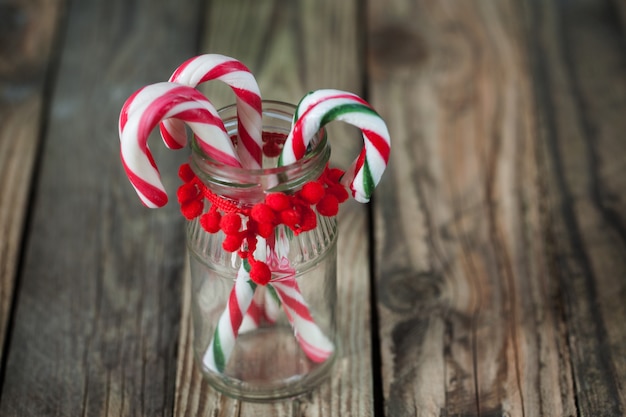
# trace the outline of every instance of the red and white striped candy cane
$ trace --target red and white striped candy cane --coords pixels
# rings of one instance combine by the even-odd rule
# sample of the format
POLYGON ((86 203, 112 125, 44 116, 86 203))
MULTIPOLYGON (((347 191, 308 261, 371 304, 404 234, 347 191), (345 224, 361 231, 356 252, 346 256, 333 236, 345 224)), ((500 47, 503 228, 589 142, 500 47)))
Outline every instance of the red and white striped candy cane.
POLYGON ((321 363, 328 359, 334 353, 334 345, 330 339, 326 336, 315 322, 305 301, 302 295, 294 275, 294 276, 284 279, 272 281, 271 285, 277 293, 287 317, 293 328, 295 336, 303 351, 312 362, 321 363))
POLYGON ((272 294, 272 290, 270 285, 263 287, 257 287, 254 297, 244 317, 241 325, 239 329, 239 334, 249 332, 258 328, 265 322, 272 324, 276 322, 280 313, 280 303, 276 295, 272 294))
MULTIPOLYGON (((226 306, 219 319, 212 339, 203 357, 203 364, 209 369, 216 372, 223 372, 234 349, 237 337, 242 333, 253 330, 258 326, 263 310, 253 311, 256 307, 254 303, 255 292, 261 289, 265 290, 261 295, 266 294, 265 300, 269 305, 273 313, 266 317, 271 320, 277 315, 275 311, 281 304, 293 329, 295 337, 307 357, 317 363, 325 362, 334 352, 334 345, 316 324, 304 299, 295 278, 296 271, 289 265, 289 261, 285 258, 279 261, 274 253, 270 251, 268 263, 273 272, 277 272, 284 277, 273 281, 265 288, 258 287, 250 278, 249 271, 249 265, 246 260, 242 263, 226 306), (274 300, 271 294, 272 288, 279 300, 274 300)), ((255 256, 263 259, 267 257, 265 240, 260 237, 255 256)))
MULTIPOLYGON (((226 307, 220 316, 211 341, 203 356, 203 364, 209 369, 215 372, 223 372, 234 349, 236 340, 240 332, 252 330, 258 326, 260 319, 254 311, 249 313, 256 317, 249 317, 247 326, 251 325, 253 327, 241 329, 247 314, 255 305, 253 301, 257 285, 250 277, 250 264, 247 259, 243 259, 237 274, 234 285, 230 292, 226 307)), ((258 237, 254 257, 261 259, 266 259, 266 243, 265 239, 258 237)))
POLYGON ((230 293, 225 310, 221 314, 209 345, 203 356, 203 364, 212 371, 222 373, 226 366, 234 348, 235 344, 243 318, 251 305, 256 287, 256 284, 250 279, 248 263, 244 261, 241 265, 236 278, 235 283, 230 293))
POLYGON ((237 333, 241 334, 252 331, 260 327, 264 318, 264 303, 265 293, 264 288, 257 287, 251 303, 243 318, 242 322, 237 333))
POLYGON ((119 133, 121 144, 121 157, 127 176, 144 204, 152 208, 165 206, 168 199, 157 168, 147 143, 150 133, 160 121, 170 118, 175 118, 187 124, 195 134, 203 151, 226 165, 240 167, 241 165, 232 143, 213 105, 198 91, 191 87, 168 82, 162 82, 143 87, 128 98, 121 110, 119 121, 119 133))
POLYGON ((263 311, 265 320, 270 323, 274 323, 278 320, 280 312, 280 302, 276 294, 271 289, 271 285, 269 285, 264 292, 264 307, 263 311))
MULTIPOLYGON (((239 61, 229 57, 217 54, 206 54, 192 58, 181 64, 171 76, 169 81, 187 85, 195 87, 202 83, 213 80, 219 80, 229 85, 236 96, 239 144, 237 150, 243 166, 249 169, 261 168, 262 164, 262 110, 260 92, 256 80, 248 68, 239 61)), ((184 126, 174 120, 168 120, 161 123, 161 134, 169 147, 178 148, 185 146, 186 140, 184 126)))
POLYGON ((334 351, 334 344, 323 332, 316 323, 302 294, 295 277, 296 271, 290 264, 289 260, 284 257, 278 258, 276 252, 270 252, 268 259, 268 264, 273 272, 277 272, 282 277, 271 281, 270 286, 276 293, 288 320, 292 327, 297 341, 308 358, 317 363, 323 362, 331 356, 334 351))
POLYGON ((308 94, 298 104, 291 131, 285 143, 278 163, 284 166, 295 162, 303 157, 306 153, 311 140, 322 127, 331 121, 340 120, 355 126, 361 129, 364 142, 364 147, 359 155, 347 170, 342 179, 342 183, 351 189, 353 197, 360 202, 368 202, 373 190, 378 183, 387 165, 390 152, 390 136, 386 125, 382 118, 378 115, 366 101, 354 94, 338 90, 326 89, 314 91, 308 94))

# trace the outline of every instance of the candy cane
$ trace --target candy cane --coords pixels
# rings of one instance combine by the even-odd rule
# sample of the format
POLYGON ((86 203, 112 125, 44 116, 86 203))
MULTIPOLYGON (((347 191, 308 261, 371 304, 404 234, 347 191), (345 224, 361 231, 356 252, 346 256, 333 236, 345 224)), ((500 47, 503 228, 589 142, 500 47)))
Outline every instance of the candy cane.
POLYGON ((128 177, 143 203, 150 208, 165 206, 168 199, 157 168, 147 143, 149 134, 160 121, 170 118, 175 118, 187 123, 198 139, 198 144, 204 152, 226 165, 241 166, 233 145, 214 107, 200 92, 190 87, 168 82, 163 82, 146 86, 131 95, 122 108, 119 120, 119 133, 121 144, 121 159, 128 177))
POLYGON ((295 278, 296 271, 290 265, 286 257, 279 260, 274 252, 267 253, 267 245, 265 239, 258 238, 257 248, 254 254, 256 258, 266 260, 273 272, 277 272, 283 277, 273 281, 265 288, 259 287, 250 279, 250 267, 247 260, 243 261, 236 278, 235 284, 231 290, 227 304, 218 321, 213 337, 203 357, 203 363, 209 369, 215 372, 223 372, 234 349, 237 337, 244 332, 250 331, 258 327, 263 311, 255 303, 255 298, 260 295, 265 297, 268 308, 265 312, 270 314, 266 318, 271 320, 276 318, 277 308, 282 305, 288 320, 294 330, 294 334, 304 353, 314 362, 321 363, 330 357, 334 350, 334 345, 316 324, 304 299, 295 278), (266 290, 259 294, 258 290, 266 290))
POLYGON ((271 285, 275 289, 282 304, 288 319, 293 328, 295 336, 303 351, 312 362, 321 363, 328 359, 332 354, 334 350, 334 345, 315 322, 305 301, 302 295, 294 275, 286 279, 273 281, 271 285))
MULTIPOLYGON (((250 277, 250 272, 251 266, 247 259, 243 259, 235 280, 235 284, 231 290, 227 304, 219 319, 212 339, 203 357, 203 363, 209 369, 215 372, 223 372, 234 348, 236 340, 239 334, 246 315, 253 304, 253 300, 257 286, 250 277)), ((266 240, 257 236, 257 241, 256 248, 253 254, 256 259, 265 260, 267 256, 266 251, 266 240)))
MULTIPOLYGON (((187 85, 194 87, 202 83, 213 80, 221 80, 230 86, 236 96, 239 141, 238 152, 241 161, 244 167, 251 169, 262 167, 262 112, 260 92, 256 81, 248 68, 240 62, 232 58, 216 54, 206 54, 189 59, 176 69, 169 81, 187 85)), ((178 122, 174 120, 168 120, 161 123, 161 135, 168 145, 173 148, 179 148, 185 146, 186 138, 184 127, 178 122)))
POLYGON ((250 279, 249 270, 249 264, 245 261, 242 263, 229 296, 226 307, 219 319, 212 339, 203 357, 203 364, 212 371, 222 373, 224 370, 232 353, 239 331, 243 318, 251 304, 254 294, 257 285, 250 279))
POLYGON ((339 120, 349 123, 361 129, 364 142, 364 148, 346 172, 342 179, 342 183, 351 189, 354 198, 360 202, 368 202, 373 190, 378 183, 387 165, 390 152, 390 137, 386 124, 367 102, 354 94, 338 90, 317 90, 306 95, 298 104, 291 131, 285 143, 279 161, 279 165, 287 165, 295 162, 304 156, 313 137, 323 126, 332 121, 339 120))
POLYGON ((270 284, 268 285, 264 294, 264 318, 270 323, 275 323, 278 319, 280 312, 280 301, 275 291, 270 284))
POLYGON ((272 324, 277 321, 280 311, 280 302, 274 289, 269 285, 265 287, 257 287, 252 301, 244 317, 241 325, 239 329, 239 335, 259 328, 264 322, 272 324))
MULTIPOLYGON (((296 280, 296 271, 290 264, 288 258, 284 257, 279 258, 275 249, 268 255, 268 265, 282 277, 271 281, 270 286, 274 290, 292 328, 295 336, 303 351, 311 360, 317 363, 321 363, 330 357, 334 350, 334 345, 322 331, 316 323, 302 294, 296 280)), ((280 246, 281 241, 279 237, 276 247, 280 246)))
POLYGON ((242 334, 254 330, 261 326, 264 315, 264 293, 263 288, 257 287, 251 303, 243 318, 242 322, 237 333, 242 334))

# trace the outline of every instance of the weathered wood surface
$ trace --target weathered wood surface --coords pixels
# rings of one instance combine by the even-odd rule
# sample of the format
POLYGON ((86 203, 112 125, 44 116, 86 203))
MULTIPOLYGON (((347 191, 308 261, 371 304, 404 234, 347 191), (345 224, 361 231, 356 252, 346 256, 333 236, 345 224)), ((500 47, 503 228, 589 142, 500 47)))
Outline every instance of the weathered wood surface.
POLYGON ((626 401, 624 352, 625 246, 624 172, 626 155, 622 134, 624 122, 624 40, 608 2, 474 2, 373 2, 369 14, 370 98, 388 120, 395 140, 390 172, 376 194, 376 269, 382 351, 385 410, 389 416, 438 415, 552 415, 623 415, 626 401))
MULTIPOLYGON (((0 349, 4 347, 5 336, 12 303, 23 235, 23 229, 28 210, 28 198, 31 188, 31 182, 37 157, 45 111, 44 93, 47 85, 46 81, 53 56, 51 52, 56 35, 62 1, 18 1, 11 4, 0 4, 0 127, 0 208, 0 349)), ((0 350, 0 359, 4 353, 0 350)))
MULTIPOLYGON (((131 93, 144 84, 161 80, 180 62, 194 53, 195 32, 183 29, 195 26, 200 4, 192 1, 183 9, 174 1, 141 1, 137 2, 99 0, 69 2, 47 119, 47 123, 22 268, 1 394, 0 414, 22 416, 161 415, 173 409, 177 343, 180 317, 181 275, 185 251, 182 221, 174 204, 162 210, 150 211, 140 205, 120 166, 117 120, 122 103, 131 93)), ((180 161, 170 152, 166 157, 162 146, 153 146, 163 172, 175 172, 180 161)), ((175 178, 166 178, 170 190, 176 185, 175 178)))
POLYGON ((573 374, 573 385, 578 413, 582 415, 605 416, 624 415, 626 409, 626 307, 626 144, 624 140, 626 101, 626 69, 625 27, 621 26, 610 3, 578 0, 558 8, 548 4, 531 4, 529 19, 535 22, 536 31, 531 33, 534 66, 533 73, 541 129, 538 138, 546 153, 547 192, 554 204, 547 220, 550 225, 547 237, 553 246, 551 256, 553 277, 558 280, 558 288, 573 374))
MULTIPOLYGON (((617 0, 525 1, 466 0, 272 1, 219 0, 207 2, 92 0, 70 1, 0 1, 0 256, 0 347, 6 348, 0 364, 0 416, 122 415, 233 416, 237 415, 332 416, 614 416, 626 413, 626 141, 626 28, 623 2, 617 0), (174 204, 155 212, 141 207, 120 166, 116 119, 124 99, 143 84, 164 80, 181 61, 201 51, 236 56, 252 69, 266 98, 296 102, 305 91, 328 86, 364 94, 387 121, 394 141, 390 168, 372 203, 374 231, 369 229, 368 208, 352 202, 342 209, 339 260, 339 314, 344 350, 332 379, 312 394, 293 401, 262 405, 231 400, 213 391, 201 378, 192 360, 182 221, 174 204), (377 286, 370 295, 370 261, 377 286)), ((334 161, 345 167, 360 145, 354 131, 337 129, 332 133, 334 161)), ((152 146, 169 191, 177 185, 173 173, 185 153, 172 154, 156 143, 152 146)), ((229 88, 212 83, 204 89, 220 105, 233 101, 229 88)))

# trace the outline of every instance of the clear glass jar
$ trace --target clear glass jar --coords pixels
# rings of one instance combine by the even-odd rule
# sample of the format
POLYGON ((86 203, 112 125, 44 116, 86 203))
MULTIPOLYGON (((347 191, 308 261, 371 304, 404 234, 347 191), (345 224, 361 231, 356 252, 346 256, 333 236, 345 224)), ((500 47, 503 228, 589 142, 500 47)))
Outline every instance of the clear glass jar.
MULTIPOLYGON (((329 375, 338 348, 335 324, 336 286, 336 251, 337 231, 336 218, 322 216, 316 212, 317 226, 309 231, 297 233, 283 225, 278 225, 268 239, 258 238, 254 256, 266 262, 271 271, 271 281, 266 285, 259 285, 249 279, 250 262, 241 259, 237 252, 226 252, 222 245, 226 237, 225 232, 209 233, 201 226, 200 217, 188 222, 187 235, 192 277, 192 314, 195 356, 203 374, 213 387, 230 396, 247 400, 260 401, 290 397, 309 391, 329 375)), ((277 167, 277 157, 264 155, 263 169, 249 170, 225 166, 208 157, 192 142, 191 168, 204 185, 213 193, 228 202, 236 204, 244 210, 264 201, 266 194, 277 192, 292 195, 306 183, 319 178, 329 161, 330 149, 324 133, 320 133, 314 142, 313 149, 300 161, 285 167, 277 167)), ((272 136, 286 136, 290 130, 294 106, 282 102, 263 101, 263 132, 272 136)), ((219 111, 230 136, 237 135, 237 119, 235 105, 219 111)), ((211 203, 206 202, 205 211, 210 209, 211 203)))

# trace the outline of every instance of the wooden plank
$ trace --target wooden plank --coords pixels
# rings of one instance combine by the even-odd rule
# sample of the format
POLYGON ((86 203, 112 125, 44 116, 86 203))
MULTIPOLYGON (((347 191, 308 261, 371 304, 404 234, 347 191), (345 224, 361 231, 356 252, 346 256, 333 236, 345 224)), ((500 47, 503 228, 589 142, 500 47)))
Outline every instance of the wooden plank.
POLYGON ((541 109, 543 133, 540 138, 545 147, 550 169, 547 192, 554 202, 550 231, 554 253, 554 273, 560 280, 567 331, 579 415, 608 416, 623 414, 626 407, 626 388, 623 383, 626 378, 626 310, 624 303, 626 291, 626 180, 623 174, 626 169, 626 146, 623 137, 626 121, 623 116, 626 109, 626 81, 625 77, 626 57, 623 34, 610 3, 579 0, 559 4, 528 2, 529 15, 533 23, 534 71, 537 82, 537 102, 541 109))
MULTIPOLYGON (((615 15, 619 21, 619 24, 622 30, 623 35, 621 36, 626 36, 626 3, 622 0, 612 0, 610 6, 612 9, 611 11, 610 9, 611 15, 615 15)), ((613 17, 608 18, 613 22, 613 17)))
MULTIPOLYGON (((201 48, 203 52, 218 52, 235 57, 248 65, 257 78, 264 98, 296 103, 307 91, 319 88, 338 88, 362 94, 361 40, 355 18, 358 14, 357 1, 304 1, 300 2, 227 0, 211 2, 207 11, 205 40, 201 48)), ((343 351, 331 379, 309 395, 294 400, 267 404, 252 404, 227 398, 211 389, 201 377, 192 357, 191 336, 188 319, 189 297, 183 303, 184 307, 177 381, 176 416, 220 416, 243 415, 268 416, 370 416, 373 412, 372 374, 370 339, 368 237, 365 207, 353 202, 341 208, 338 258, 338 327, 343 339, 343 351)), ((351 131, 334 126, 331 136, 334 163, 345 168, 357 154, 362 140, 351 131)), ((211 84, 204 89, 216 104, 232 103, 232 94, 222 85, 211 84)))
POLYGON ((0 104, 0 207, 0 290, 0 349, 4 348, 7 325, 13 301, 14 286, 19 262, 25 218, 28 211, 28 199, 37 154, 42 123, 42 111, 44 104, 44 86, 60 15, 63 5, 63 1, 19 1, 12 4, 0 5, 0 12, 3 27, 0 31, 0 104))
MULTIPOLYGON (((162 210, 151 211, 142 206, 125 176, 120 163, 117 119, 124 100, 140 86, 167 78, 175 66, 193 52, 199 4, 191 1, 184 8, 174 1, 87 0, 70 3, 60 65, 54 86, 35 198, 36 203, 29 228, 14 323, 2 389, 0 414, 31 416, 141 415, 146 416, 173 413, 176 354, 180 315, 181 275, 185 251, 183 225, 175 203, 162 210)), ((158 144, 153 147, 168 189, 172 190, 177 182, 175 172, 181 159, 158 144)))
POLYGON ((392 416, 469 416, 576 415, 570 364, 570 351, 559 302, 562 282, 555 275, 545 236, 548 221, 541 142, 537 135, 533 92, 520 5, 512 1, 470 1, 408 2, 368 1, 371 89, 371 100, 390 124, 394 141, 389 174, 384 179, 375 203, 377 292, 382 345, 383 381, 386 414, 392 416))

